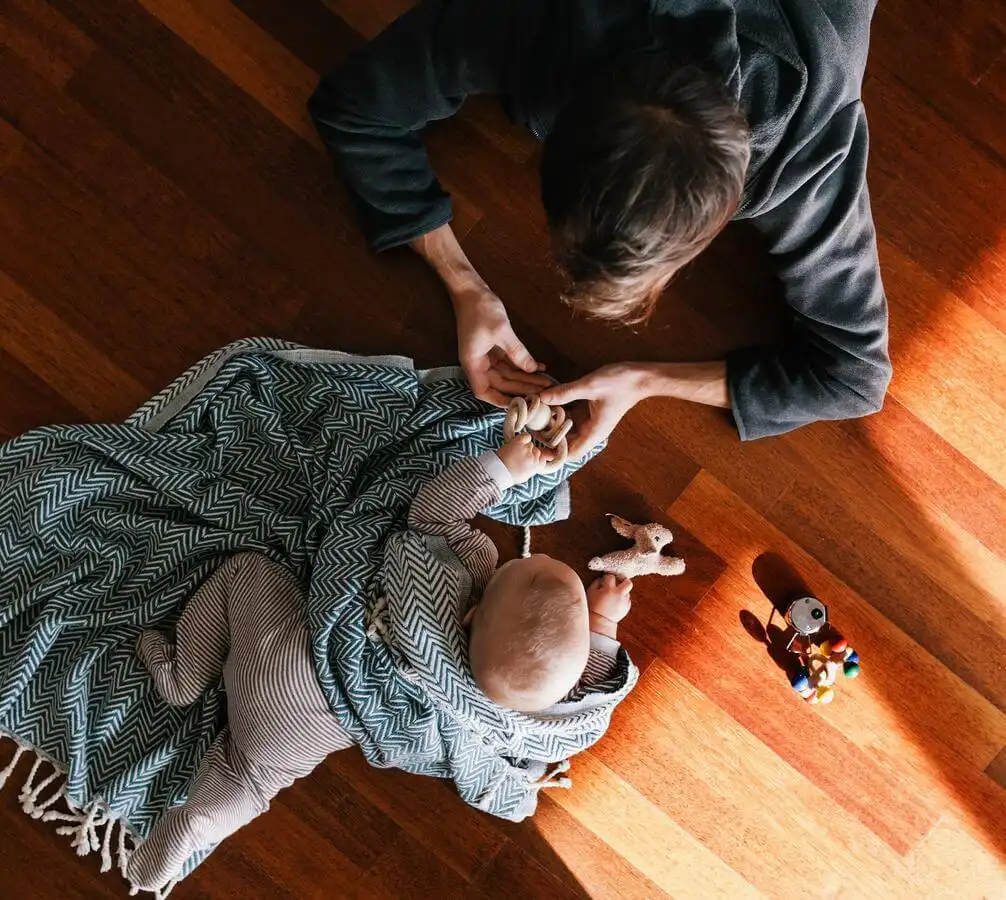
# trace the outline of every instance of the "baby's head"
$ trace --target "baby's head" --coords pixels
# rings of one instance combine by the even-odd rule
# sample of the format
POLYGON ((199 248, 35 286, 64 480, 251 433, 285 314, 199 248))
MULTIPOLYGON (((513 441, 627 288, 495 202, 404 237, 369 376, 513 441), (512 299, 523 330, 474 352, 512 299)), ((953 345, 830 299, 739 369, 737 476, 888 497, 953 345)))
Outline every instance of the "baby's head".
POLYGON ((500 567, 487 586, 481 601, 469 614, 469 661, 476 683, 488 697, 503 706, 525 712, 542 710, 561 700, 578 681, 586 664, 590 647, 589 617, 585 591, 580 579, 570 567, 546 555, 537 554, 527 558, 514 560, 500 567))

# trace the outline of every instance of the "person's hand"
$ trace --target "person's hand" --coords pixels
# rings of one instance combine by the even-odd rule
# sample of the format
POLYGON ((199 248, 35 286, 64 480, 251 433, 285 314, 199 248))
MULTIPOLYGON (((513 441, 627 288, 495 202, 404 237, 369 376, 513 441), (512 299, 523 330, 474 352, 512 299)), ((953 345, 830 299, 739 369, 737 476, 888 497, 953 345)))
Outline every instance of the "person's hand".
POLYGON ((530 479, 533 475, 541 473, 553 457, 552 452, 535 444, 532 440, 531 436, 525 433, 520 435, 497 451, 497 455, 509 471, 516 484, 520 484, 530 479))
POLYGON ((630 364, 615 364, 605 366, 578 380, 561 385, 552 386, 541 392, 541 400, 550 405, 563 405, 580 400, 587 401, 587 416, 577 423, 568 438, 569 457, 573 459, 580 458, 609 437, 624 415, 644 397, 641 374, 638 369, 630 364))
POLYGON ((502 301, 487 287, 483 284, 476 287, 469 287, 452 295, 457 321, 458 343, 460 361, 474 394, 480 399, 501 407, 507 406, 512 397, 536 394, 551 384, 550 378, 541 374, 545 367, 534 359, 514 332, 502 301))
POLYGON ((612 623, 620 622, 629 613, 631 606, 631 594, 633 583, 631 579, 609 573, 599 577, 588 586, 587 593, 588 608, 593 616, 598 616, 612 623))

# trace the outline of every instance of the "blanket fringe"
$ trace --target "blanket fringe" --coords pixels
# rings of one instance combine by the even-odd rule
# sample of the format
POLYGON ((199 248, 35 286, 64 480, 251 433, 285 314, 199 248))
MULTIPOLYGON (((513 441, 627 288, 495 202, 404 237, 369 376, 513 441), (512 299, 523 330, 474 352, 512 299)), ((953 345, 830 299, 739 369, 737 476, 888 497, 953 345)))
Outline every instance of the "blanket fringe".
MULTIPOLYGON (((96 798, 84 806, 79 806, 66 794, 66 772, 46 754, 31 745, 5 733, 0 733, 0 741, 6 737, 14 743, 14 750, 10 761, 0 771, 0 790, 13 773, 25 753, 34 754, 35 759, 18 796, 23 812, 33 818, 48 822, 66 823, 56 827, 56 834, 71 837, 71 845, 80 857, 97 851, 100 855, 100 872, 109 872, 113 867, 113 861, 124 880, 129 859, 138 840, 122 817, 116 816, 100 798, 96 798), (38 777, 43 764, 50 766, 53 770, 43 778, 38 777), (113 851, 113 834, 117 829, 118 837, 113 851), (45 799, 42 795, 51 785, 53 789, 45 799), (62 783, 53 785, 61 779, 62 783)), ((165 900, 177 883, 177 879, 153 893, 153 900, 165 900)), ((138 889, 130 887, 130 895, 138 894, 138 889)))

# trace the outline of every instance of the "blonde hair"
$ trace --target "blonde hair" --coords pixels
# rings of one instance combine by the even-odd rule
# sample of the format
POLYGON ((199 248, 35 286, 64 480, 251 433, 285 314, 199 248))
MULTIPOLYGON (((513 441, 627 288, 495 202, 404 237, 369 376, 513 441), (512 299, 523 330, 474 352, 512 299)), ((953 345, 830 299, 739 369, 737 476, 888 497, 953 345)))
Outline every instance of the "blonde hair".
POLYGON ((547 575, 538 575, 524 585, 505 578, 490 584, 482 601, 482 615, 475 618, 470 635, 469 652, 473 674, 483 693, 502 705, 525 711, 535 711, 558 701, 573 687, 582 671, 589 651, 589 624, 582 592, 576 591, 567 581, 547 575))

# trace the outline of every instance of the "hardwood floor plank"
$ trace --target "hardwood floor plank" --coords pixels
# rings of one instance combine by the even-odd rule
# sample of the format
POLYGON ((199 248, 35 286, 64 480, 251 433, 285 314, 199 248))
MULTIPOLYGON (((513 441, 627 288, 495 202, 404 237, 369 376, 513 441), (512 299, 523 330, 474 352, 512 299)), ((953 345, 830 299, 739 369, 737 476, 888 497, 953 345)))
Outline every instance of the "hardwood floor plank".
MULTIPOLYGON (((743 505, 711 477, 702 472, 669 511, 714 551, 726 556, 732 567, 698 610, 715 609, 713 595, 731 598, 719 629, 731 628, 738 640, 749 640, 737 618, 737 605, 746 599, 746 605, 764 625, 771 607, 754 575, 755 562, 766 553, 780 554, 807 587, 830 604, 834 620, 864 658, 864 678, 842 684, 839 698, 817 714, 840 734, 871 755, 890 772, 910 781, 924 808, 952 809, 993 847, 1006 848, 1006 830, 1003 826, 1006 797, 982 772, 1006 738, 1006 716, 951 673, 799 547, 743 505)), ((777 691, 790 694, 778 670, 771 675, 777 691)))
POLYGON ((0 227, 10 228, 11 236, 0 249, 0 268, 65 322, 143 384, 165 384, 188 363, 233 338, 233 313, 204 287, 194 294, 185 290, 181 273, 159 254, 157 245, 139 235, 133 224, 99 203, 49 158, 32 149, 25 151, 0 184, 0 227), (49 232, 65 228, 62 249, 45 268, 34 267, 31 260, 52 252, 49 232))
POLYGON ((507 842, 473 881, 475 886, 484 896, 522 896, 555 898, 555 900, 572 900, 589 896, 581 890, 577 890, 562 881, 542 866, 529 854, 515 844, 507 842))
POLYGON ((94 48, 93 42, 47 3, 42 0, 6 0, 0 12, 0 44, 25 59, 33 69, 57 87, 62 87, 87 59, 94 48))
POLYGON ((989 764, 985 771, 990 778, 1003 788, 1006 789, 1006 748, 1005 746, 989 764))
MULTIPOLYGON (((996 3, 988 4, 979 9, 967 1, 925 0, 920 3, 907 0, 884 0, 882 17, 877 18, 874 35, 874 47, 883 50, 887 44, 900 47, 905 43, 903 38, 893 39, 894 26, 911 33, 913 47, 929 49, 938 47, 940 52, 929 55, 929 70, 935 69, 945 76, 958 75, 976 85, 1006 47, 1006 15, 996 22, 996 3)), ((924 86, 923 74, 908 70, 904 73, 912 81, 919 79, 924 86)))
MULTIPOLYGON (((841 426, 842 434, 865 446, 902 492, 901 508, 916 503, 935 506, 952 519, 958 527, 977 538, 988 550, 1001 558, 1006 558, 1006 532, 1000 525, 1006 518, 1006 496, 1000 487, 972 463, 969 459, 933 433, 928 427, 896 401, 887 402, 882 415, 859 420, 841 426), (917 452, 903 452, 906 447, 915 448, 917 452)), ((849 438, 835 438, 843 448, 849 438)))
MULTIPOLYGON (((902 528, 894 535, 864 524, 862 507, 854 511, 828 493, 806 485, 784 497, 767 518, 789 536, 799 536, 801 546, 834 571, 842 571, 844 580, 952 671, 999 708, 1006 709, 1006 665, 997 654, 981 655, 973 653, 976 645, 1006 641, 1006 627, 998 591, 1006 578, 1006 565, 967 534, 956 533, 937 511, 920 510, 921 515, 911 523, 918 528, 902 528), (944 626, 949 620, 955 624, 951 630, 944 626)), ((866 506, 866 518, 873 504, 866 506)))
POLYGON ((410 838, 423 846, 425 854, 436 858, 451 868, 466 881, 471 881, 499 851, 505 840, 490 818, 461 803, 452 787, 437 779, 416 777, 397 770, 379 770, 370 767, 358 751, 352 750, 332 755, 324 764, 337 776, 399 826, 410 838))
POLYGON ((789 765, 669 667, 657 661, 616 714, 620 727, 618 739, 599 745, 595 754, 751 883, 771 897, 825 896, 840 889, 868 897, 907 897, 913 889, 913 876, 899 854, 823 792, 809 776, 789 765), (814 865, 792 880, 792 863, 808 845, 815 848, 814 865))
MULTIPOLYGON (((887 72, 892 85, 897 81, 909 86, 915 97, 913 104, 921 115, 920 122, 934 109, 964 140, 970 140, 981 152, 1001 166, 1004 159, 1006 128, 1002 104, 980 84, 974 85, 970 79, 977 74, 973 69, 965 76, 953 71, 957 61, 947 52, 948 36, 954 30, 934 28, 928 32, 917 24, 917 15, 909 11, 906 21, 899 21, 886 4, 878 4, 871 31, 872 73, 887 72)), ((948 171, 955 166, 953 159, 930 156, 931 163, 940 162, 930 172, 948 171)), ((931 151, 939 149, 934 135, 922 146, 931 151)))
MULTIPOLYGON (((1001 159, 990 158, 987 152, 950 123, 893 76, 882 73, 875 96, 884 100, 871 106, 871 157, 895 161, 902 175, 897 185, 884 195, 884 202, 874 210, 879 235, 946 289, 953 292, 1004 331, 1002 299, 1004 276, 999 257, 1001 242, 1001 224, 1006 213, 1006 170, 1001 159)), ((882 255, 883 272, 895 323, 898 317, 901 294, 891 280, 890 261, 882 255)), ((999 109, 986 111, 981 118, 1006 121, 1006 104, 999 109)), ((991 137, 992 145, 1006 154, 1006 129, 991 137)))
POLYGON ((90 421, 120 421, 154 393, 151 387, 140 383, 109 359, 106 355, 17 285, 4 273, 0 271, 0 346, 46 382, 50 387, 90 421))
MULTIPOLYGON (((0 384, 4 384, 5 398, 0 407, 0 438, 5 439, 13 438, 30 429, 49 424, 76 424, 87 418, 81 411, 69 403, 40 378, 37 374, 4 349, 0 349, 0 384)), ((0 755, 6 765, 7 744, 3 744, 0 755)))
MULTIPOLYGON (((707 844, 692 834, 603 762, 603 755, 592 750, 578 757, 571 773, 575 786, 572 790, 557 792, 553 798, 556 803, 670 896, 682 898, 693 897, 754 898, 763 896, 707 844)), ((596 749, 605 748, 603 741, 596 749)))
POLYGON ((296 4, 279 4, 271 0, 236 0, 233 5, 265 32, 283 45, 315 73, 324 73, 364 43, 364 38, 343 19, 337 15, 320 0, 305 0, 296 4))
POLYGON ((395 19, 414 5, 413 0, 372 0, 366 3, 358 3, 353 0, 322 0, 329 8, 367 39, 371 39, 395 19))
POLYGON ((1000 330, 929 277, 921 269, 882 240, 882 258, 886 263, 885 281, 893 297, 896 314, 891 322, 891 348, 896 370, 890 394, 1000 485, 1006 487, 1006 456, 1000 439, 1006 400, 1006 331, 1000 330))
POLYGON ((270 331, 287 323, 310 298, 291 279, 217 218, 199 206, 171 180, 146 162, 139 152, 99 122, 73 100, 48 88, 11 58, 0 56, 0 78, 9 78, 16 86, 0 102, 0 111, 17 118, 22 132, 77 179, 105 205, 122 212, 147 239, 156 243, 159 256, 174 256, 185 263, 178 268, 179 287, 197 294, 206 287, 234 312, 233 319, 254 330, 270 331))
MULTIPOLYGON (((857 725, 870 747, 884 746, 884 739, 892 740, 891 749, 903 753, 903 736, 948 748, 977 769, 982 769, 1006 741, 1006 715, 951 673, 836 576, 706 473, 700 473, 668 511, 712 550, 728 560, 731 571, 750 585, 744 596, 764 596, 755 579, 754 564, 764 553, 778 553, 814 592, 832 606, 832 616, 865 658, 876 655, 876 671, 884 677, 847 683, 853 697, 868 696, 881 720, 869 727, 863 721, 857 725), (894 686, 908 682, 924 684, 928 690, 910 694, 893 691, 894 686), (905 732, 891 729, 900 722, 905 732)), ((836 722, 842 705, 835 703, 827 711, 830 720, 836 722)))
MULTIPOLYGON (((503 827, 504 832, 511 841, 528 852, 571 889, 596 898, 618 897, 627 900, 651 900, 666 893, 560 806, 547 794, 541 798, 532 823, 503 827)), ((520 891, 515 889, 512 894, 519 895, 520 891)), ((486 888, 488 893, 499 893, 486 888)))
POLYGON ((307 141, 321 150, 322 144, 308 115, 305 102, 317 82, 317 74, 227 0, 199 0, 198 4, 183 0, 139 0, 142 6, 284 124, 307 141))
POLYGON ((992 854, 969 834, 961 824, 949 818, 943 818, 920 845, 912 851, 907 861, 920 883, 925 885, 925 896, 938 900, 956 900, 961 897, 992 898, 1001 895, 1006 879, 1006 866, 1001 855, 992 854))

